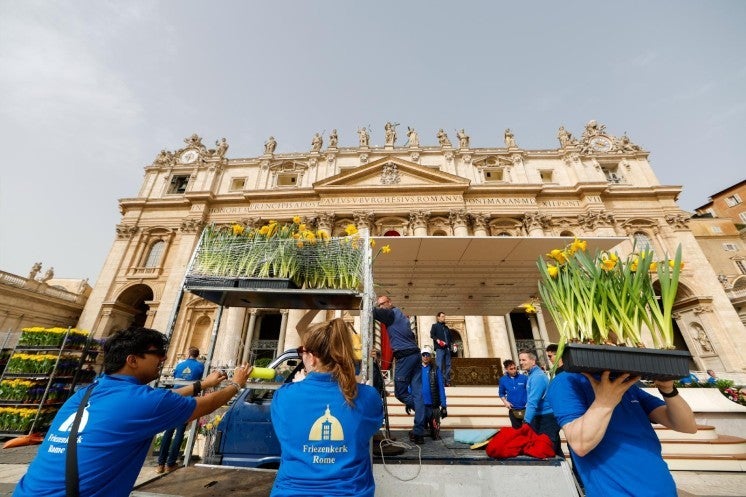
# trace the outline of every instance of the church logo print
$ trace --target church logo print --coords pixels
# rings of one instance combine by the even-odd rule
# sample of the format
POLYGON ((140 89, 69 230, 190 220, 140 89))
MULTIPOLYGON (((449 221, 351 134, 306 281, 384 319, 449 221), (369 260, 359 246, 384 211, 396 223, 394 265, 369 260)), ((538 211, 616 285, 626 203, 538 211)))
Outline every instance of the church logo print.
MULTIPOLYGON (((344 441, 344 430, 339 420, 331 414, 329 406, 327 404, 324 414, 317 419, 312 426, 309 432, 308 439, 311 442, 337 442, 344 441)), ((335 454, 346 453, 349 451, 345 443, 341 445, 334 443, 332 444, 316 444, 312 445, 304 443, 303 452, 312 455, 312 464, 333 464, 337 461, 335 454)))

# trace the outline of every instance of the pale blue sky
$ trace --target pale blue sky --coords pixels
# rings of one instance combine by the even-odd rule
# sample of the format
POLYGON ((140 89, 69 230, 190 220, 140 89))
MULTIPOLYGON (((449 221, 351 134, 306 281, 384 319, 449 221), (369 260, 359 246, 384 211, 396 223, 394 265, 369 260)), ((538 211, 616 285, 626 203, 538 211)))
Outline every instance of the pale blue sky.
POLYGON ((18 1, 0 0, 0 270, 25 275, 36 260, 55 267, 56 277, 96 279, 112 243, 119 218, 117 199, 137 195, 145 167, 161 149, 180 149, 185 137, 196 131, 208 146, 225 136, 230 145, 227 157, 259 156, 268 135, 278 138, 278 152, 308 150, 313 133, 338 128, 341 145, 356 145, 356 127, 373 125, 372 143, 382 144, 384 123, 390 120, 418 128, 423 144, 435 144, 436 129, 466 128, 474 147, 501 145, 503 129, 510 127, 523 148, 554 148, 560 124, 579 136, 586 121, 596 118, 615 136, 627 132, 632 140, 651 152, 650 160, 661 183, 683 185, 680 207, 691 210, 707 201, 708 195, 744 179, 743 145, 746 131, 746 1, 527 1, 523 2, 287 1, 18 1))

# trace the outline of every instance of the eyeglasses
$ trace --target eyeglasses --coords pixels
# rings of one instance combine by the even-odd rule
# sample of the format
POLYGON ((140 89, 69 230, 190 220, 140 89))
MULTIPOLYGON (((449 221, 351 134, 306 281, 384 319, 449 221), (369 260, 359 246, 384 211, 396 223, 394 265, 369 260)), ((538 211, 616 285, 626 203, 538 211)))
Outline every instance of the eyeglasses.
POLYGON ((300 347, 297 347, 296 351, 298 355, 298 356, 302 356, 303 353, 311 353, 308 349, 303 346, 298 346, 300 347))
POLYGON ((159 357, 160 358, 165 358, 166 354, 165 350, 161 349, 150 349, 152 350, 147 350, 140 353, 143 355, 155 355, 159 357))

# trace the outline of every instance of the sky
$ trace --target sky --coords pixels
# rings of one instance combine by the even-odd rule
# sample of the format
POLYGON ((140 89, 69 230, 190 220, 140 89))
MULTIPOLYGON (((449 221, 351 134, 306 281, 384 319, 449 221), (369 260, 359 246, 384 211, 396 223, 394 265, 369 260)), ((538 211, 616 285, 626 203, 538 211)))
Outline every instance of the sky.
POLYGON ((228 158, 259 156, 269 135, 278 139, 277 153, 308 151, 313 133, 339 129, 340 146, 357 146, 357 127, 371 126, 371 145, 383 145, 383 126, 388 120, 417 128, 423 145, 436 145, 435 131, 465 128, 474 147, 502 146, 504 128, 511 128, 520 147, 528 149, 556 148, 559 125, 579 136, 586 122, 596 118, 615 137, 625 133, 650 153, 651 164, 661 184, 684 186, 678 204, 688 212, 707 202, 710 195, 746 178, 743 145, 746 133, 746 1, 641 1, 387 1, 219 1, 66 1, 0 0, 0 271, 26 276, 35 262, 54 268, 56 278, 97 278, 114 240, 119 219, 118 199, 137 196, 146 168, 161 149, 175 150, 184 147, 184 138, 197 132, 209 148, 222 136, 229 140, 228 158))

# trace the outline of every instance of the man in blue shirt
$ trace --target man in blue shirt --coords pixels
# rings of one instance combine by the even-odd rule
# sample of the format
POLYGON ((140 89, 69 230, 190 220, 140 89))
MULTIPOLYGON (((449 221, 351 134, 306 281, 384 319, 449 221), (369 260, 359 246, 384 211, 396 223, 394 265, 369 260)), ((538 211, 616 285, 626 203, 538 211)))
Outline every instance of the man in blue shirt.
POLYGON ((520 374, 515 363, 512 359, 508 359, 503 362, 505 373, 499 382, 499 386, 498 393, 503 403, 509 410, 509 418, 513 428, 520 428, 523 423, 527 399, 527 391, 526 387, 528 379, 526 375, 520 374))
POLYGON ((386 296, 382 296, 377 299, 377 304, 373 311, 374 319, 386 325, 395 360, 395 397, 404 404, 408 414, 413 408, 415 412, 413 429, 410 433, 410 439, 417 444, 424 444, 425 410, 422 395, 422 385, 420 357, 420 350, 408 319, 399 308, 393 306, 392 301, 386 296))
MULTIPOLYGON (((128 497, 141 469, 153 436, 163 430, 210 413, 230 400, 245 384, 251 369, 246 365, 236 368, 232 381, 225 388, 197 398, 191 398, 205 388, 215 387, 225 379, 225 375, 217 371, 210 374, 205 379, 172 391, 152 388, 146 384, 158 378, 161 366, 166 357, 167 338, 156 330, 132 327, 108 338, 104 345, 104 374, 93 386, 78 429, 77 446, 78 485, 80 497, 128 497)), ((81 389, 65 402, 55 417, 45 438, 29 468, 14 490, 13 497, 66 497, 65 481, 68 438, 73 421, 87 389, 81 389)))
POLYGON ((559 436, 560 429, 551 407, 545 398, 549 382, 547 375, 537 364, 537 354, 531 350, 521 350, 519 354, 519 361, 522 369, 528 371, 526 412, 524 418, 524 422, 529 423, 535 432, 546 434, 552 441, 555 453, 558 457, 564 457, 559 436))
POLYGON ((716 373, 711 369, 707 369, 706 372, 708 376, 707 381, 708 384, 716 384, 717 380, 717 378, 716 373))
POLYGON ((659 423, 669 428, 686 433, 695 433, 698 427, 690 407, 679 395, 672 381, 655 381, 663 401, 638 388, 635 384, 639 378, 631 378, 629 374, 621 374, 612 381, 608 370, 600 375, 592 375, 566 372, 555 377, 549 388, 548 399, 565 434, 568 444, 574 453, 573 461, 580 475, 588 497, 644 497, 677 496, 675 484, 661 455, 661 445, 651 423, 659 423))
POLYGON ((422 364, 422 393, 425 412, 426 423, 429 429, 431 438, 434 440, 440 439, 440 419, 447 417, 447 403, 444 380, 440 369, 433 360, 432 353, 432 349, 427 345, 421 350, 422 364))
MULTIPOLYGON (((170 472, 178 468, 176 462, 179 455, 187 424, 182 424, 177 427, 165 431, 161 440, 161 444, 158 459, 157 473, 170 472)), ((189 357, 177 365, 174 370, 174 379, 176 382, 183 381, 194 381, 203 378, 204 366, 197 358, 199 357, 199 349, 195 347, 190 347, 188 353, 189 357)))

